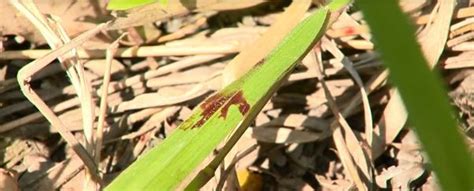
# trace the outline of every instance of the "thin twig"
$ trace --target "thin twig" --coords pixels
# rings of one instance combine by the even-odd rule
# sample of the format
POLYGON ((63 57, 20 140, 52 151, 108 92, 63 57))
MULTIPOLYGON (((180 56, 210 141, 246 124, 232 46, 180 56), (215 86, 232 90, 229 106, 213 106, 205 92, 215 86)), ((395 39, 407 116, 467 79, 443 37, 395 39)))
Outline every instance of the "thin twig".
POLYGON ((103 83, 101 97, 99 112, 98 121, 98 125, 96 133, 95 152, 95 161, 98 165, 100 168, 100 161, 103 139, 103 131, 105 122, 107 107, 108 88, 110 81, 110 74, 111 66, 113 59, 114 52, 116 51, 119 45, 118 43, 120 39, 121 39, 127 34, 125 33, 124 33, 108 47, 106 53, 106 64, 104 73, 103 78, 103 83))

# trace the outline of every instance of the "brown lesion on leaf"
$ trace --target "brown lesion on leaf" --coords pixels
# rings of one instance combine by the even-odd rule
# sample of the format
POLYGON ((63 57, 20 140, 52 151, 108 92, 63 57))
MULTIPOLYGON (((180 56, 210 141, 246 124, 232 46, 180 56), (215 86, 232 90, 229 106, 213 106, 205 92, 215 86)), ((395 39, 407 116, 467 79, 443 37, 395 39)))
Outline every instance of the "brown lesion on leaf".
POLYGON ((237 93, 233 95, 227 103, 222 107, 220 117, 224 118, 225 119, 227 115, 228 110, 231 105, 235 105, 238 106, 239 112, 243 115, 245 115, 249 110, 250 106, 244 96, 242 91, 238 91, 237 93))
MULTIPOLYGON (((248 103, 241 90, 235 92, 226 94, 218 93, 213 95, 200 105, 202 112, 200 117, 190 128, 198 128, 202 126, 205 122, 211 118, 213 114, 214 114, 220 110, 220 114, 219 117, 226 118, 229 110, 230 106, 235 105, 237 106, 240 113, 244 115, 248 112, 250 108, 250 104, 248 103)), ((186 128, 190 126, 185 126, 184 129, 188 129, 186 128)))
POLYGON ((200 127, 220 108, 230 97, 230 95, 226 95, 219 93, 218 93, 205 100, 206 101, 199 106, 202 110, 201 118, 191 127, 194 128, 200 127))
POLYGON ((255 66, 259 66, 264 64, 266 60, 264 57, 263 59, 262 59, 255 64, 255 66))

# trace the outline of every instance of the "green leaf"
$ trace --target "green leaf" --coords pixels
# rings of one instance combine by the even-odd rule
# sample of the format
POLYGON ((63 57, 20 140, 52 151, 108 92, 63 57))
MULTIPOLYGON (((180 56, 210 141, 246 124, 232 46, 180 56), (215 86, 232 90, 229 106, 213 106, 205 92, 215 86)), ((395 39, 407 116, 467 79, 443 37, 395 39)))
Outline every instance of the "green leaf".
POLYGON ((349 5, 352 1, 353 0, 332 0, 327 6, 330 11, 336 11, 340 9, 344 8, 349 5))
POLYGON ((169 0, 110 0, 107 6, 107 9, 110 10, 124 10, 133 8, 156 2, 157 1, 162 5, 167 5, 169 0))
POLYGON ((357 4, 362 10, 374 36, 377 47, 381 52, 383 61, 390 70, 393 83, 398 87, 409 114, 409 120, 413 125, 430 159, 443 190, 474 190, 474 163, 459 132, 445 92, 442 87, 439 74, 431 72, 414 35, 414 30, 409 26, 407 16, 403 14, 398 5, 398 1, 381 1, 357 0, 357 4))
POLYGON ((276 89, 289 74, 300 60, 321 36, 326 26, 328 18, 328 12, 327 8, 321 8, 299 24, 270 54, 267 58, 241 78, 207 99, 194 110, 193 115, 179 126, 171 136, 165 139, 162 143, 140 158, 122 173, 108 186, 105 190, 171 190, 177 187, 216 147, 220 143, 238 126, 242 123, 249 124, 255 117, 276 89))

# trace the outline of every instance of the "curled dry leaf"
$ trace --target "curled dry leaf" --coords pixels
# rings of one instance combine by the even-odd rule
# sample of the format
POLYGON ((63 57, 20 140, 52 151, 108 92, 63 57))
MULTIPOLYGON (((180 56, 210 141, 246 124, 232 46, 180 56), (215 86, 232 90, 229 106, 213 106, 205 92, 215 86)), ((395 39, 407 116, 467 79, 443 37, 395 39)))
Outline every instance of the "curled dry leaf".
POLYGON ((396 155, 392 156, 398 160, 398 164, 390 167, 382 172, 379 176, 376 177, 376 181, 379 186, 383 188, 390 188, 394 189, 396 188, 404 190, 411 189, 412 182, 417 180, 423 176, 426 171, 423 163, 427 161, 423 155, 419 142, 413 130, 408 130, 408 133, 403 136, 401 142, 402 142, 399 146, 399 151, 394 154, 396 155))
POLYGON ((436 15, 434 21, 431 25, 427 25, 426 29, 420 33, 419 38, 418 38, 422 47, 423 52, 430 66, 433 67, 437 64, 440 57, 444 49, 448 37, 451 20, 453 16, 456 2, 455 0, 444 0, 439 2, 439 10, 434 10, 436 15))
POLYGON ((376 178, 377 185, 382 188, 386 188, 406 190, 410 190, 410 184, 419 178, 424 174, 425 170, 420 165, 412 164, 404 164, 395 167, 391 167, 385 171, 384 171, 378 176, 376 178))

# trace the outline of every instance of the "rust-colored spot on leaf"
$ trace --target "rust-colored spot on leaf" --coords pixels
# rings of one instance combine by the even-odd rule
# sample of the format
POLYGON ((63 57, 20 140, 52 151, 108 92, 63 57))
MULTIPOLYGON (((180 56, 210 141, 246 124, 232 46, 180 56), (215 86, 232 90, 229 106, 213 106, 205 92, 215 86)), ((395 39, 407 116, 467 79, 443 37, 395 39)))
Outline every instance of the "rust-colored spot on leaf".
POLYGON ((217 111, 230 97, 230 95, 225 95, 218 93, 214 95, 205 100, 205 102, 200 105, 201 109, 203 110, 202 113, 201 118, 194 124, 192 128, 200 127, 217 111))
POLYGON ((248 111, 250 107, 250 106, 244 96, 242 91, 238 91, 237 93, 233 95, 227 103, 222 108, 220 117, 226 118, 228 110, 231 105, 235 105, 238 106, 239 112, 243 115, 245 115, 248 111))
POLYGON ((262 59, 255 64, 255 66, 257 66, 261 65, 265 63, 265 59, 264 58, 262 59))
POLYGON ((236 93, 224 94, 219 93, 214 95, 209 98, 203 103, 200 106, 202 113, 200 118, 191 128, 198 128, 202 126, 206 121, 210 119, 212 115, 221 109, 219 117, 226 118, 227 116, 228 110, 231 105, 235 105, 238 107, 240 114, 244 115, 249 111, 250 106, 244 96, 242 91, 237 91, 236 93))

